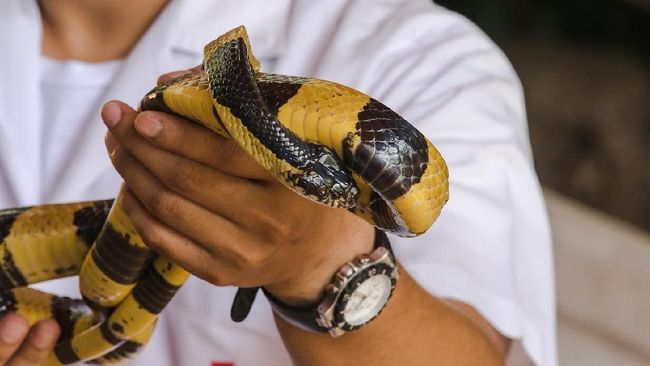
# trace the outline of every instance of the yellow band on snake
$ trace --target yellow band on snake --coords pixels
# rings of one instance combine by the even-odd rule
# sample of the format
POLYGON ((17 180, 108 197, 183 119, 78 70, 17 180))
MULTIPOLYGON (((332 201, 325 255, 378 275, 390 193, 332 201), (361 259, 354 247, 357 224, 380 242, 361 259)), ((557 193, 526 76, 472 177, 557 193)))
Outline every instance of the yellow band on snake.
MULTIPOLYGON (((201 124, 216 133, 235 140, 253 159, 296 193, 322 204, 348 209, 379 228, 400 236, 414 236, 425 232, 437 218, 448 197, 448 172, 444 161, 432 143, 395 112, 368 95, 343 85, 319 79, 263 73, 253 54, 245 29, 240 26, 205 46, 203 71, 173 80, 153 89, 140 103, 140 109, 170 112, 201 124)), ((147 248, 122 208, 120 196, 116 200, 45 206, 0 211, 0 313, 15 311, 25 315, 32 323, 43 318, 56 318, 66 329, 46 365, 57 365, 88 361, 105 364, 121 363, 135 354, 151 335, 158 315, 189 276, 185 270, 164 257, 155 255, 147 248), (89 308, 76 301, 62 299, 21 287, 40 281, 79 273, 82 294, 89 308)))

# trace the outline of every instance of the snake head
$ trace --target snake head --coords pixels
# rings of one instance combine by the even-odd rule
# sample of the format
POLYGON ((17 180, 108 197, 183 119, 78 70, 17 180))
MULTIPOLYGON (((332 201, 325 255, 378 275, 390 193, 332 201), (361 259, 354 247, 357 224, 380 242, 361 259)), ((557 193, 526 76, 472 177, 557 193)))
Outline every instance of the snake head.
POLYGON ((358 201, 359 190, 350 172, 341 164, 340 160, 333 152, 326 148, 322 148, 319 155, 302 174, 298 175, 294 178, 295 184, 294 189, 299 189, 304 196, 315 201, 331 207, 344 208, 349 208, 355 206, 358 201))

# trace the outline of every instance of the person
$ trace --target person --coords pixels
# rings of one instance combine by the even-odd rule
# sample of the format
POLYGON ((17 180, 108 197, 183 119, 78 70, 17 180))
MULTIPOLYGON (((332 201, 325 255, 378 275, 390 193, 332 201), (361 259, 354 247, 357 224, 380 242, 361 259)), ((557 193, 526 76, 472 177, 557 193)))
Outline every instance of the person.
MULTIPOLYGON (((195 274, 162 314, 154 338, 131 365, 234 365, 335 364, 499 364, 515 342, 521 344, 532 362, 543 366, 556 364, 553 278, 549 229, 539 185, 533 170, 521 87, 505 56, 471 22, 427 0, 325 0, 203 0, 142 2, 81 0, 67 2, 7 0, 1 4, 4 18, 0 25, 0 81, 0 208, 115 197, 124 178, 126 210, 151 247, 167 255, 195 274), (365 327, 337 338, 301 330, 275 315, 265 298, 259 296, 244 323, 232 323, 228 314, 237 286, 261 286, 286 303, 301 304, 316 302, 337 267, 372 248, 372 228, 350 214, 321 207, 295 196, 272 180, 232 143, 182 119, 156 112, 135 113, 133 107, 162 73, 191 68, 201 62, 203 44, 239 24, 245 24, 263 71, 322 78, 352 86, 387 104, 416 126, 439 148, 450 170, 450 201, 430 231, 415 239, 390 238, 402 271, 393 297, 378 318, 365 327)), ((7 365, 37 365, 54 343, 59 328, 50 320, 29 328, 24 318, 10 314, 0 320, 0 363, 7 365)), ((73 279, 41 285, 47 290, 78 297, 73 279)))

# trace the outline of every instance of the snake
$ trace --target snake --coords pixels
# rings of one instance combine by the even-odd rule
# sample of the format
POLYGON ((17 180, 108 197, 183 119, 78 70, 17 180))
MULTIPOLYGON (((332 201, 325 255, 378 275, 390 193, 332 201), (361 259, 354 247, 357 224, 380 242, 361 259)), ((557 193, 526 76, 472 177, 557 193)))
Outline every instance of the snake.
MULTIPOLYGON (((173 114, 199 124, 222 136, 232 139, 260 165, 284 185, 299 195, 324 205, 348 210, 379 229, 405 238, 423 234, 436 220, 449 197, 447 165, 436 147, 418 130, 390 108, 360 91, 332 81, 262 72, 252 49, 245 27, 240 26, 225 33, 205 46, 201 70, 162 83, 146 94, 139 104, 138 111, 156 110, 173 114)), ((0 211, 0 314, 16 312, 26 317, 31 324, 51 317, 61 325, 61 334, 45 365, 66 365, 81 362, 100 364, 120 364, 135 356, 150 338, 159 315, 191 274, 170 259, 149 249, 123 209, 119 194, 115 199, 14 208, 0 211), (30 284, 73 275, 79 275, 81 300, 56 296, 29 288, 30 284)))

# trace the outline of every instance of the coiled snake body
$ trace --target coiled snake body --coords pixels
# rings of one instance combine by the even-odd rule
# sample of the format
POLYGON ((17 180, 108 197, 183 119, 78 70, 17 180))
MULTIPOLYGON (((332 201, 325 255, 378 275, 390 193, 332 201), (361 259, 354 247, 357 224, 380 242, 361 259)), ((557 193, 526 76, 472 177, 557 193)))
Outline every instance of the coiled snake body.
MULTIPOLYGON (((317 79, 262 73, 252 52, 244 27, 238 27, 205 46, 203 71, 173 80, 153 89, 140 103, 140 110, 159 110, 176 114, 201 124, 219 134, 232 138, 263 167, 296 193, 326 205, 348 209, 381 229, 402 236, 418 236, 432 225, 448 197, 448 171, 443 159, 433 145, 417 130, 389 108, 360 92, 342 85, 317 79)), ((0 313, 16 311, 26 316, 31 323, 46 318, 55 318, 62 327, 62 336, 47 361, 48 366, 84 361, 105 364, 119 363, 136 353, 151 335, 158 315, 189 276, 185 270, 163 256, 153 254, 146 246, 124 212, 119 198, 112 200, 41 206, 0 211, 0 313), (58 297, 27 288, 29 284, 79 273, 81 291, 85 302, 58 297)))

